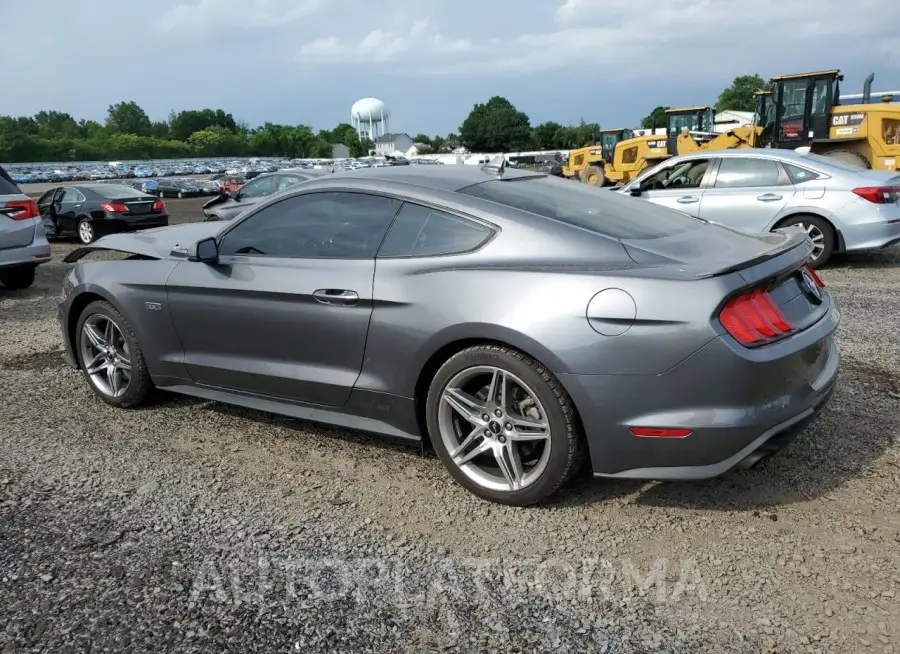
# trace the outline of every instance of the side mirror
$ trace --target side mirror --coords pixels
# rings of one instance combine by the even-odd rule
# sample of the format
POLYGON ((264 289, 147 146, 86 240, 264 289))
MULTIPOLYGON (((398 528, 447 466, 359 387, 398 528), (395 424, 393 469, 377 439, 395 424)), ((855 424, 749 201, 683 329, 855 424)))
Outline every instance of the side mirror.
POLYGON ((208 237, 197 242, 195 246, 195 251, 194 256, 189 259, 195 261, 206 263, 214 263, 218 261, 219 255, 217 242, 214 237, 208 237))
POLYGON ((629 189, 629 195, 633 197, 637 197, 641 196, 642 192, 641 185, 637 185, 629 189))

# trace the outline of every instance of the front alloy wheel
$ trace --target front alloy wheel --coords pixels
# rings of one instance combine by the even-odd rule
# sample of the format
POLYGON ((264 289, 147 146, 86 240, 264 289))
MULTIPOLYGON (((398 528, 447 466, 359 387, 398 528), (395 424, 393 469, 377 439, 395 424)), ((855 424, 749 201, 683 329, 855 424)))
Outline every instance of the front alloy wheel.
POLYGON ((77 329, 77 344, 80 366, 91 387, 100 398, 115 406, 126 407, 138 405, 147 395, 151 386, 150 379, 139 344, 128 323, 112 305, 102 300, 89 305, 80 317, 77 329))
POLYGON ((458 482, 480 497, 507 504, 526 505, 544 500, 559 488, 577 468, 580 458, 580 444, 570 400, 558 381, 539 363, 517 351, 496 346, 477 346, 463 351, 451 358, 437 373, 428 398, 428 425, 434 447, 445 465, 458 482))

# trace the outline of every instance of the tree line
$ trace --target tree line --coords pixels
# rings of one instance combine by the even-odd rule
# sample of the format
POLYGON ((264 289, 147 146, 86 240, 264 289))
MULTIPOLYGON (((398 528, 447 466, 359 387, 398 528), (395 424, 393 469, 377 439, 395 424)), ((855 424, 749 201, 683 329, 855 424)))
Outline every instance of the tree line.
MULTIPOLYGON (((136 102, 126 101, 109 106, 105 122, 79 119, 60 111, 41 111, 29 117, 0 116, 0 162, 81 161, 120 159, 160 159, 194 157, 232 157, 245 156, 311 158, 330 158, 334 144, 345 144, 353 157, 366 156, 375 146, 369 139, 359 137, 351 124, 341 123, 331 130, 315 130, 305 125, 286 125, 266 123, 253 129, 222 109, 212 109, 173 111, 165 121, 153 121, 136 102)), ((412 137, 422 153, 451 151, 460 146, 484 152, 571 149, 596 143, 601 125, 581 119, 577 125, 564 125, 550 120, 532 127, 528 116, 503 97, 497 96, 475 106, 460 126, 458 133, 431 137, 421 133, 412 137)), ((719 95, 716 109, 754 110, 754 91, 764 88, 764 82, 757 74, 736 77, 734 83, 719 95)), ((641 127, 663 126, 665 106, 659 106, 641 120, 641 127)))

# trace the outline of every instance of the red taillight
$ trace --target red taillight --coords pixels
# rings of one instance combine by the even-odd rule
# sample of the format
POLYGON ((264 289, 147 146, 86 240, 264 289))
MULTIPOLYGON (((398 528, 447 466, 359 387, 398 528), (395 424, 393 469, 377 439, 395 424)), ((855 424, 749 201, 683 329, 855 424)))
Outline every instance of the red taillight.
POLYGON ((153 203, 152 208, 151 207, 152 212, 160 212, 164 210, 166 206, 165 202, 161 201, 162 200, 158 200, 153 203))
POLYGON ((817 273, 811 266, 807 264, 805 268, 809 275, 815 283, 818 288, 824 288, 825 286, 824 282, 817 273))
POLYGON ((693 433, 691 429, 677 428, 661 428, 639 427, 633 427, 629 429, 633 435, 638 437, 661 438, 684 438, 689 436, 693 433))
POLYGON ((3 213, 13 220, 22 220, 30 218, 35 218, 41 215, 35 200, 11 200, 6 202, 6 209, 3 213))
POLYGON ((129 210, 128 206, 123 203, 105 203, 101 205, 101 209, 109 213, 127 213, 129 210))
POLYGON ((757 288, 730 299, 720 313, 719 320, 728 333, 743 345, 758 345, 791 333, 795 329, 765 289, 757 288))
POLYGON ((882 186, 880 187, 862 187, 853 189, 853 193, 872 203, 881 204, 890 204, 900 202, 900 186, 882 186))

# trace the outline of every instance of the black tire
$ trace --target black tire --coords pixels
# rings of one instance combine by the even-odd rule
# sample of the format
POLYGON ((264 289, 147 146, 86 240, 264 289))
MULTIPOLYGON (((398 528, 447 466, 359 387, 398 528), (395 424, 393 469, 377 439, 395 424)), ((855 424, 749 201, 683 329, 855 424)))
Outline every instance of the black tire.
POLYGON ((862 169, 871 170, 872 166, 868 159, 860 153, 844 149, 838 149, 821 153, 825 156, 830 157, 847 164, 860 167, 862 169))
POLYGON ((601 187, 605 186, 605 176, 602 167, 595 165, 589 165, 582 171, 581 181, 586 184, 601 187))
POLYGON ((145 402, 154 387, 150 376, 137 335, 130 324, 111 303, 104 301, 95 301, 85 307, 78 319, 73 345, 80 368, 90 388, 102 400, 109 405, 121 408, 135 407, 145 402), (80 341, 84 324, 88 318, 99 313, 114 322, 126 341, 131 365, 131 376, 124 394, 118 397, 110 397, 97 388, 85 368, 85 363, 82 359, 80 341))
POLYGON ((96 240, 96 231, 92 223, 86 218, 82 218, 77 222, 76 229, 76 237, 81 244, 88 245, 96 240), (82 226, 84 223, 89 229, 89 237, 86 241, 86 236, 82 233, 82 226))
POLYGON ((790 218, 779 224, 778 227, 783 227, 800 224, 812 226, 823 234, 823 248, 818 257, 811 259, 809 263, 810 267, 817 269, 826 265, 832 257, 835 251, 837 242, 835 230, 831 224, 826 220, 817 216, 809 215, 798 215, 790 218))
POLYGON ((480 345, 467 348, 448 359, 436 373, 430 385, 426 402, 426 420, 431 442, 443 464, 458 483, 480 498, 498 503, 516 506, 529 506, 546 500, 561 488, 580 468, 584 460, 584 442, 581 436, 573 404, 558 379, 538 361, 515 349, 494 345, 480 345), (550 454, 546 469, 534 482, 522 489, 513 491, 502 491, 485 488, 468 477, 452 459, 441 436, 438 415, 441 395, 449 381, 461 371, 472 367, 485 365, 501 368, 515 375, 530 386, 544 408, 550 429, 550 454))
POLYGON ((36 266, 32 265, 19 266, 6 268, 0 268, 0 284, 10 290, 21 290, 29 287, 34 283, 36 270, 36 266))

